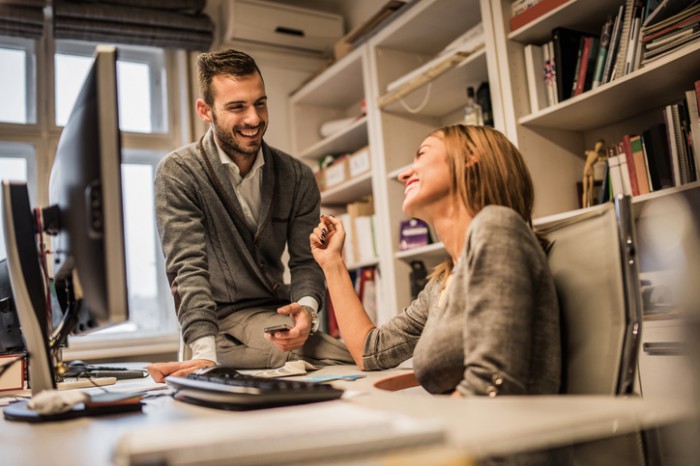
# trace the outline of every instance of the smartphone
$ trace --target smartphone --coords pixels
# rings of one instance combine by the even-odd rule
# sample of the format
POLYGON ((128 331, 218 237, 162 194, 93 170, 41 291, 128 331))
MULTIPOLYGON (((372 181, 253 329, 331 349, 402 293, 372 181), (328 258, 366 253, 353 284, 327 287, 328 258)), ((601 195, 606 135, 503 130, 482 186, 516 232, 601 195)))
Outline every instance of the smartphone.
POLYGON ((276 325, 264 328, 264 332, 269 334, 272 335, 276 333, 277 332, 286 332, 293 328, 286 324, 279 324, 281 325, 276 325))

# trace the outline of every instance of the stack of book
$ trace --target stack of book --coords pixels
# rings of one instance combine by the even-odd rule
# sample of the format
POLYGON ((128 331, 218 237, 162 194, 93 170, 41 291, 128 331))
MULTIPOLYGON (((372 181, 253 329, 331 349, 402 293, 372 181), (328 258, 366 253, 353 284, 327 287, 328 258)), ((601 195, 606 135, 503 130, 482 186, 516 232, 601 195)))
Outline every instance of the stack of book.
POLYGON ((671 9, 674 4, 689 4, 694 2, 670 2, 666 0, 660 5, 656 15, 649 15, 650 20, 640 30, 640 42, 643 48, 641 63, 643 65, 673 52, 683 45, 696 41, 700 38, 700 3, 695 2, 695 6, 688 6, 669 16, 663 14, 671 9))
POLYGON ((627 134, 619 144, 613 147, 608 159, 608 170, 604 184, 609 186, 609 190, 603 193, 601 201, 621 193, 635 196, 700 180, 700 115, 698 111, 700 90, 700 80, 695 82, 694 89, 685 92, 684 99, 663 108, 663 122, 647 129, 640 134, 627 134))
POLYGON ((375 216, 372 198, 371 196, 365 199, 347 204, 345 213, 340 214, 338 217, 343 223, 346 233, 346 239, 343 252, 345 261, 349 269, 364 263, 375 261, 378 256, 376 243, 375 226, 375 216))
MULTIPOLYGON (((352 282, 358 297, 369 317, 375 325, 380 325, 390 319, 391 315, 382 315, 380 305, 381 299, 381 276, 377 267, 365 267, 349 271, 350 278, 352 282)), ((336 338, 342 338, 336 316, 336 307, 327 291, 326 298, 325 312, 321 314, 321 329, 330 335, 336 338)))
MULTIPOLYGON (((675 51, 679 48, 695 41, 700 37, 700 0, 626 0, 617 9, 616 14, 609 15, 601 26, 599 35, 562 27, 553 28, 551 39, 543 44, 528 44, 524 50, 531 109, 533 113, 636 71, 645 64, 675 51)), ((550 11, 561 4, 554 0, 543 0, 511 19, 511 30, 515 20, 526 16, 529 21, 550 11)))

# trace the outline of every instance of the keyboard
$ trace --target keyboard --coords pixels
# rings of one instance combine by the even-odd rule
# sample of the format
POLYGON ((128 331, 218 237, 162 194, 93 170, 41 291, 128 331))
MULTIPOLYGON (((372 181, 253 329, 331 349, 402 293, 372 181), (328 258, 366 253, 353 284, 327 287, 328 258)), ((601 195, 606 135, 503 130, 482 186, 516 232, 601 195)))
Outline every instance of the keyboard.
POLYGON ((343 390, 335 388, 329 385, 285 379, 257 377, 243 374, 230 367, 224 366, 211 366, 195 373, 190 374, 185 377, 168 376, 165 380, 167 385, 175 391, 174 398, 181 401, 220 409, 235 410, 252 409, 309 403, 337 399, 342 396, 343 390))

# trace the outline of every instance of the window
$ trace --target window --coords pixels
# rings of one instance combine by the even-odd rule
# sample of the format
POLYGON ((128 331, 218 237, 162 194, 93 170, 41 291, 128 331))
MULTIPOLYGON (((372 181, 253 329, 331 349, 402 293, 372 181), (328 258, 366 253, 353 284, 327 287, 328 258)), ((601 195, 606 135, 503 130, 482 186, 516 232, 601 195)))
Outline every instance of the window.
MULTIPOLYGON (((20 143, 0 142, 0 173, 2 173, 2 179, 7 180, 27 182, 29 188, 32 205, 36 205, 36 176, 34 147, 30 144, 20 143)), ((5 245, 3 222, 2 216, 0 216, 0 260, 5 259, 7 255, 5 245)))
POLYGON ((125 151, 122 167, 122 179, 124 207, 124 222, 127 257, 127 275, 132 321, 140 329, 147 331, 155 331, 162 327, 164 321, 175 316, 165 273, 165 266, 155 222, 154 178, 157 163, 164 154, 142 151, 125 151), (161 315, 163 309, 168 310, 167 315, 161 315))
POLYGON ((35 85, 36 81, 34 40, 0 37, 0 103, 0 122, 23 124, 30 124, 36 122, 35 101, 35 85))
MULTIPOLYGON (((65 355, 72 358, 111 357, 172 351, 177 347, 178 333, 173 301, 165 274, 165 267, 155 223, 154 192, 154 177, 157 164, 163 156, 186 142, 179 123, 167 116, 174 114, 181 115, 182 127, 189 128, 188 113, 180 110, 189 104, 187 80, 178 76, 178 71, 186 70, 187 56, 185 52, 155 48, 118 45, 117 77, 118 81, 119 119, 122 141, 122 176, 124 199, 124 220, 127 255, 127 279, 129 291, 130 323, 71 339, 65 355)), ((92 60, 95 44, 76 41, 56 41, 53 47, 46 43, 52 39, 30 40, 0 37, 0 177, 28 181, 32 205, 46 205, 51 165, 62 127, 66 123, 92 60), (53 56, 36 52, 55 49, 53 56)), ((0 258, 6 256, 0 223, 0 258)))
MULTIPOLYGON (((167 133, 167 108, 164 56, 162 49, 119 46, 117 70, 120 130, 128 132, 141 133, 167 133)), ((57 52, 55 56, 55 89, 56 125, 61 126, 65 125, 82 84, 92 62, 94 45, 70 41, 57 41, 57 52)))

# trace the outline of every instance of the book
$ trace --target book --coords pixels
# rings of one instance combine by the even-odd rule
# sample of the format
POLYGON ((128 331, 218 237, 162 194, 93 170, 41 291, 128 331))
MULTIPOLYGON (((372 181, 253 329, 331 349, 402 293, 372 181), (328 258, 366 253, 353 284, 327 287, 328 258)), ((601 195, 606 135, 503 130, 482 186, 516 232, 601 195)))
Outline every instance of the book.
POLYGON ((686 107, 688 114, 688 121, 690 129, 690 138, 695 167, 696 179, 700 179, 700 113, 698 103, 698 97, 695 90, 690 90, 685 92, 686 102, 686 107))
POLYGON ((560 103, 572 96, 572 89, 575 76, 578 53, 581 37, 586 34, 572 29, 561 27, 557 27, 552 32, 552 37, 554 53, 554 58, 556 74, 557 98, 560 103))
MULTIPOLYGON (((574 78, 573 77, 571 92, 571 96, 577 95, 577 90, 579 79, 581 72, 581 68, 583 60, 584 50, 587 55, 590 50, 590 44, 586 51, 586 36, 582 36, 580 39, 579 44, 576 61, 576 65, 575 70, 573 74, 574 78)), ((583 81, 584 77, 580 79, 583 81)), ((585 75, 585 68, 584 73, 585 75)), ((587 56, 586 59, 587 62, 587 56)))
POLYGON ((570 0, 542 0, 518 14, 511 17, 510 24, 510 30, 514 31, 520 28, 555 9, 556 8, 564 4, 570 0))
POLYGON ((354 218, 354 231, 357 241, 356 257, 360 263, 370 261, 378 257, 375 246, 374 231, 373 224, 374 214, 370 215, 362 215, 354 218))
POLYGON ((626 194, 622 171, 621 165, 621 155, 613 155, 608 158, 608 164, 611 188, 611 197, 614 197, 620 194, 626 194))
POLYGON ((376 296, 375 271, 375 267, 364 267, 358 271, 358 296, 362 304, 365 311, 372 322, 376 324, 377 320, 377 305, 376 296))
POLYGON ((646 11, 644 20, 641 26, 645 27, 652 23, 657 16, 668 6, 669 0, 663 0, 659 1, 655 0, 648 0, 646 6, 646 11))
POLYGON ((491 100, 490 86, 488 82, 486 81, 481 83, 478 87, 476 91, 476 103, 481 106, 482 111, 483 125, 488 126, 494 127, 494 123, 493 108, 491 100))
POLYGON ((643 7, 636 6, 633 12, 632 22, 630 27, 629 42, 627 48, 624 67, 623 75, 625 75, 635 71, 635 62, 637 55, 637 50, 638 50, 641 26, 641 15, 643 11, 643 7))
POLYGON ((352 247, 353 257, 348 256, 348 263, 352 265, 360 262, 364 260, 368 260, 374 257, 374 248, 371 236, 371 221, 370 216, 374 215, 374 208, 371 196, 368 198, 347 204, 347 213, 349 217, 348 225, 346 223, 346 231, 350 229, 350 234, 352 242, 352 247), (358 221, 357 220, 362 217, 366 219, 358 221), (370 238, 370 242, 366 243, 368 237, 370 238))
MULTIPOLYGON (((634 162, 631 144, 630 135, 627 134, 623 136, 621 144, 621 156, 624 158, 624 162, 626 166, 629 180, 629 186, 630 188, 629 193, 634 196, 639 195, 640 193, 637 181, 636 167, 634 162)), ((622 160, 619 164, 622 165, 622 160)))
POLYGON ((611 81, 619 46, 620 41, 622 20, 624 15, 624 5, 620 5, 619 9, 614 21, 610 43, 602 78, 602 84, 611 81))
POLYGON ((628 53, 628 49, 632 26, 634 8, 637 3, 637 0, 626 0, 624 8, 624 14, 622 22, 622 27, 620 37, 620 42, 616 59, 616 63, 611 80, 624 76, 625 63, 628 53))
POLYGON ((545 66, 545 80, 547 93, 548 106, 554 105, 558 103, 556 83, 556 72, 553 54, 553 41, 548 41, 543 47, 543 51, 545 66))
POLYGON ((682 176, 684 183, 692 182, 697 180, 696 174, 695 163, 692 151, 691 137, 688 113, 684 100, 674 105, 673 112, 674 122, 677 123, 677 131, 676 138, 679 154, 683 161, 682 176))
POLYGON ((334 308, 331 297, 329 291, 326 294, 326 315, 328 331, 329 335, 336 338, 340 338, 340 333, 339 328, 335 314, 334 308))
POLYGON ((544 53, 544 47, 533 44, 527 44, 524 49, 525 62, 530 108, 530 113, 535 113, 547 107, 548 103, 544 53))
POLYGON ((598 56, 598 45, 599 41, 597 37, 587 37, 584 53, 582 59, 585 58, 585 61, 581 65, 580 80, 576 88, 576 95, 581 94, 590 89, 593 82, 593 73, 597 56, 598 56))
POLYGON ((354 229, 352 224, 353 220, 349 213, 337 214, 337 218, 341 221, 345 228, 346 236, 343 248, 342 255, 346 265, 351 266, 357 262, 355 250, 356 246, 356 241, 354 233, 354 229))
POLYGON ((596 57, 595 66, 593 73, 593 77, 591 85, 591 89, 595 89, 597 87, 603 82, 603 74, 606 62, 611 39, 612 31, 615 20, 615 18, 611 15, 606 18, 601 31, 598 53, 596 57))
POLYGON ((649 13, 643 24, 645 28, 650 27, 667 22, 675 16, 680 14, 689 7, 692 6, 692 2, 685 0, 663 0, 651 11, 649 13))
POLYGON ((635 170, 637 188, 640 195, 649 193, 651 191, 650 186, 646 158, 643 147, 642 140, 640 135, 632 135, 630 138, 630 145, 632 153, 632 157, 635 170))
POLYGON ((673 186, 679 186, 683 184, 681 176, 681 164, 676 141, 676 124, 673 115, 673 105, 669 105, 664 108, 664 120, 666 125, 667 137, 671 162, 673 178, 673 186))
POLYGON ((658 124, 644 131, 642 136, 647 155, 647 160, 649 167, 649 172, 651 180, 652 190, 656 191, 674 186, 672 165, 669 150, 669 144, 666 126, 663 124, 658 124))

